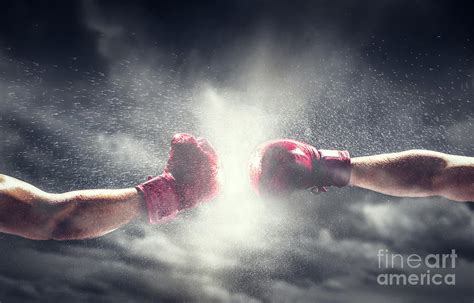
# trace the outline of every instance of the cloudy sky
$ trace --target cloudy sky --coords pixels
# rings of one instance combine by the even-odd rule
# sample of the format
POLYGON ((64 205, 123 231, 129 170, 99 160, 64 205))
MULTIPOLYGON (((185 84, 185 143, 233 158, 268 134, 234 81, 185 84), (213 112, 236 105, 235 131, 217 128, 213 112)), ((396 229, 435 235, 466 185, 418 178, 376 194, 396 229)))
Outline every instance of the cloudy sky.
POLYGON ((472 302, 474 298, 474 208, 471 203, 455 203, 441 198, 419 199, 399 199, 355 188, 332 189, 323 195, 296 194, 290 201, 259 201, 249 190, 245 173, 249 152, 264 140, 285 137, 302 140, 324 149, 348 149, 354 157, 417 148, 473 156, 474 134, 474 21, 470 2, 428 1, 188 1, 4 1, 0 17, 0 172, 29 182, 45 190, 59 192, 88 188, 131 188, 151 174, 160 174, 166 160, 170 138, 175 132, 189 132, 210 138, 223 159, 226 182, 220 197, 199 209, 186 212, 167 225, 151 226, 138 221, 101 238, 83 241, 32 241, 0 233, 0 302, 11 302, 343 302, 472 302), (415 273, 429 269, 379 268, 377 254, 381 248, 405 256, 457 252, 456 268, 447 271, 456 275, 455 286, 378 286, 376 277, 382 273, 415 273))

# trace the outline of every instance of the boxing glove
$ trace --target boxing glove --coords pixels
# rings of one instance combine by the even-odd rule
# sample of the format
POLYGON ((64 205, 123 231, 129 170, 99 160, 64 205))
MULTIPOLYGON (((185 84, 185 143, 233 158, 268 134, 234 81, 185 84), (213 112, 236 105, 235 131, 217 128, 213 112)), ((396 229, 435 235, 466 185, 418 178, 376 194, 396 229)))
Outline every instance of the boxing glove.
POLYGON ((331 150, 319 150, 312 146, 305 143, 293 140, 282 139, 267 142, 262 145, 255 151, 251 157, 249 166, 250 180, 252 186, 256 193, 260 195, 271 195, 276 196, 290 193, 299 189, 308 189, 315 193, 326 191, 326 186, 332 186, 343 187, 349 183, 351 164, 350 156, 347 151, 331 150))
POLYGON ((204 201, 208 201, 216 196, 219 190, 218 167, 218 157, 215 151, 207 140, 202 138, 196 138, 188 134, 177 134, 172 138, 171 145, 170 156, 163 174, 154 178, 150 178, 145 182, 136 186, 137 190, 142 193, 147 207, 149 220, 152 224, 164 222, 174 218, 179 211, 187 208, 191 208, 204 201))

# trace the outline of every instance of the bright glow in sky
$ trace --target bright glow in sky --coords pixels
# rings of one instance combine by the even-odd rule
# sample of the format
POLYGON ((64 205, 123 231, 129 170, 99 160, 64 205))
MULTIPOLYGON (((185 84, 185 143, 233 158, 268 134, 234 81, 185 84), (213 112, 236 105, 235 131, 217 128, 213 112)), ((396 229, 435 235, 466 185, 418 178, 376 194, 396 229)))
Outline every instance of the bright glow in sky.
POLYGON ((191 223, 189 240, 196 246, 203 257, 201 261, 212 267, 231 266, 238 263, 232 259, 233 252, 251 247, 257 247, 265 242, 264 225, 266 221, 263 201, 259 200, 251 190, 248 181, 248 162, 251 151, 271 133, 268 117, 256 107, 240 104, 232 99, 232 95, 221 92, 210 86, 205 86, 197 95, 201 108, 205 108, 205 112, 200 112, 199 117, 203 132, 217 150, 219 154, 223 173, 223 185, 220 194, 217 199, 204 208, 204 217, 191 223))

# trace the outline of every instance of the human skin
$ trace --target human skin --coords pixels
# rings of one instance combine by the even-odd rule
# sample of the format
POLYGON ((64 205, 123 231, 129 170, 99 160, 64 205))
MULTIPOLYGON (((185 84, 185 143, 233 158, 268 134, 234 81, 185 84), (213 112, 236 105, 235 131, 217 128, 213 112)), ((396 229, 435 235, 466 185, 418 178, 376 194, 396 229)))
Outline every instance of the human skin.
POLYGON ((18 235, 27 238, 37 240, 46 240, 50 239, 61 240, 84 239, 98 237, 108 233, 133 220, 141 217, 146 218, 146 210, 144 200, 135 188, 82 190, 58 194, 45 192, 23 181, 4 175, 0 175, 0 232, 18 235))
MULTIPOLYGON (((45 192, 23 181, 4 175, 0 175, 0 232, 9 233, 36 240, 74 240, 98 237, 108 233, 136 219, 145 219, 147 213, 144 200, 135 188, 83 190, 57 194, 45 192)), ((403 152, 352 158, 350 185, 367 189, 389 195, 404 197, 420 197, 441 196, 456 201, 474 201, 474 158, 447 154, 424 150, 411 150, 403 152)))
POLYGON ((474 201, 474 157, 453 155, 427 150, 410 150, 401 152, 353 158, 351 162, 351 170, 350 185, 367 189, 389 195, 403 197, 420 197, 441 196, 454 201, 474 201))
POLYGON ((194 207, 200 203, 211 199, 219 192, 218 177, 218 157, 214 149, 206 139, 183 133, 176 133, 171 141, 170 157, 162 174, 148 180, 134 188, 81 190, 57 194, 45 192, 23 181, 0 174, 0 232, 9 233, 36 240, 76 240, 98 237, 108 233, 136 219, 141 219, 153 224, 165 221, 175 216, 178 211, 194 207))

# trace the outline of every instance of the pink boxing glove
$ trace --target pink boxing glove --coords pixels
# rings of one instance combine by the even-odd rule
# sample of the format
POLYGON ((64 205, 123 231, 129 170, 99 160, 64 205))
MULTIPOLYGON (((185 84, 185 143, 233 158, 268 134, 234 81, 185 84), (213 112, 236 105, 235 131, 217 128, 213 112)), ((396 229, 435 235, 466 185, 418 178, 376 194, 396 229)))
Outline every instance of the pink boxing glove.
POLYGON ((284 140, 276 140, 267 142, 260 146, 252 156, 249 169, 251 185, 257 194, 264 195, 278 195, 287 194, 295 190, 302 189, 309 189, 313 192, 326 192, 326 186, 332 186, 343 187, 349 183, 351 168, 350 154, 346 151, 330 150, 319 150, 307 144, 293 140, 284 140))
POLYGON ((188 134, 177 134, 172 138, 171 145, 170 156, 165 169, 162 175, 152 178, 136 187, 136 189, 142 193, 148 210, 149 220, 152 224, 167 221, 175 217, 178 212, 183 209, 195 207, 198 203, 210 200, 216 196, 219 190, 218 173, 218 156, 208 141, 202 138, 196 138, 188 134))

